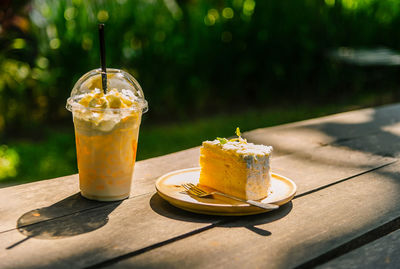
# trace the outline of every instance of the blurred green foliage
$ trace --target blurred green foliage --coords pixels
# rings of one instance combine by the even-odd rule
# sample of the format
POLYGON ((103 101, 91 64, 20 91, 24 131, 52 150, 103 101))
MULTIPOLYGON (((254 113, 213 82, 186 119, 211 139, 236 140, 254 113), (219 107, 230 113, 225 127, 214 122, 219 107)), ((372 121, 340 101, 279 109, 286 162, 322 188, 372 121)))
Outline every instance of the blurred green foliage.
MULTIPOLYGON (((17 158, 11 145, 16 138, 22 141, 27 138, 39 141, 49 135, 43 126, 71 126, 71 114, 63 107, 73 85, 81 75, 100 66, 97 23, 106 23, 106 40, 107 66, 124 69, 135 76, 141 84, 150 108, 144 119, 148 122, 180 121, 223 112, 242 111, 257 107, 261 108, 277 104, 289 106, 295 104, 334 103, 364 94, 364 100, 372 92, 381 96, 391 96, 386 102, 394 101, 398 96, 398 68, 387 69, 383 77, 380 69, 365 69, 350 67, 331 60, 327 56, 330 50, 341 46, 356 47, 370 47, 383 46, 400 50, 400 36, 396 33, 400 25, 400 2, 393 0, 303 0, 279 1, 233 0, 110 0, 94 1, 72 0, 46 0, 18 1, 5 0, 0 3, 0 137, 6 146, 0 147, 0 161, 4 175, 12 176, 15 172, 10 167, 28 162, 17 158)), ((57 137, 38 151, 18 142, 18 153, 35 152, 47 157, 47 161, 39 161, 37 173, 43 177, 71 171, 72 163, 49 175, 46 171, 52 171, 51 158, 64 152, 74 160, 72 133, 67 137, 57 137)), ((165 149, 148 155, 165 154, 165 149)))
POLYGON ((399 1, 360 0, 274 1, 232 0, 205 1, 145 0, 92 1, 70 0, 10 1, 4 5, 3 14, 11 14, 9 19, 2 19, 0 63, 0 130, 10 133, 40 126, 44 123, 70 120, 70 115, 64 108, 65 101, 75 81, 84 73, 99 66, 97 23, 106 22, 107 65, 112 67, 125 69, 137 77, 151 106, 148 117, 156 119, 171 118, 186 119, 195 115, 210 114, 232 108, 238 110, 251 106, 260 106, 281 101, 289 102, 309 99, 318 100, 334 94, 339 95, 345 90, 347 94, 358 87, 346 70, 326 58, 329 49, 341 46, 367 46, 385 45, 395 49, 400 47, 400 36, 396 34, 400 25, 399 1))

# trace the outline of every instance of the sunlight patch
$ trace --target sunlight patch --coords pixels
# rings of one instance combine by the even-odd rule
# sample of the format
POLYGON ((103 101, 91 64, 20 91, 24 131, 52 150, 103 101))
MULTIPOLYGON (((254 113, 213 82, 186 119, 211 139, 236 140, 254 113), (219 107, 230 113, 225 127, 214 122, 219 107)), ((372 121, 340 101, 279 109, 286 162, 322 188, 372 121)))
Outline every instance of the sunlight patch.
POLYGON ((400 136, 400 123, 398 122, 387 126, 382 127, 382 130, 396 136, 400 136))
POLYGON ((6 145, 1 145, 0 148, 0 180, 11 177, 15 177, 17 174, 17 169, 20 159, 19 155, 15 149, 10 148, 6 145))
POLYGON ((342 113, 335 115, 334 114, 331 118, 334 120, 332 122, 336 123, 345 124, 360 124, 367 123, 373 120, 374 119, 375 111, 374 109, 364 109, 366 110, 354 111, 352 116, 349 117, 347 113, 342 113))

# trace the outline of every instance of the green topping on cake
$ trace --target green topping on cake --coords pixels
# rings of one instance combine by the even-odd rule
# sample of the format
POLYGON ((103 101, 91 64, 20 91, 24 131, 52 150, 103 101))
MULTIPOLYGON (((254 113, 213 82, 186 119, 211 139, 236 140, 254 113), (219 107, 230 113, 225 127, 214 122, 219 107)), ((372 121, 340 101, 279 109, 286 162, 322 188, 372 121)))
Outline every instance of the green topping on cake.
POLYGON ((241 128, 237 127, 235 132, 238 137, 237 138, 229 139, 217 137, 216 139, 220 142, 221 145, 223 145, 229 142, 233 142, 238 141, 240 143, 247 143, 247 140, 242 138, 241 135, 240 129, 241 128))
POLYGON ((222 138, 218 137, 216 138, 221 144, 225 144, 229 141, 225 138, 222 138))

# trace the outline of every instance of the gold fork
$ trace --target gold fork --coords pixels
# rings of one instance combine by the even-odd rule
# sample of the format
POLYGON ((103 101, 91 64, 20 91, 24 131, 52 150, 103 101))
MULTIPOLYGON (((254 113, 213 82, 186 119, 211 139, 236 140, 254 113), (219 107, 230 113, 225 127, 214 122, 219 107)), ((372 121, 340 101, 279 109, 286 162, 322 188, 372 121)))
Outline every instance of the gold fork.
POLYGON ((272 210, 280 208, 278 207, 280 206, 273 204, 263 203, 252 200, 246 200, 217 191, 209 192, 197 186, 192 183, 185 183, 181 185, 181 186, 186 189, 188 193, 198 197, 202 198, 214 195, 214 194, 219 195, 235 200, 247 203, 254 206, 268 210, 272 210))

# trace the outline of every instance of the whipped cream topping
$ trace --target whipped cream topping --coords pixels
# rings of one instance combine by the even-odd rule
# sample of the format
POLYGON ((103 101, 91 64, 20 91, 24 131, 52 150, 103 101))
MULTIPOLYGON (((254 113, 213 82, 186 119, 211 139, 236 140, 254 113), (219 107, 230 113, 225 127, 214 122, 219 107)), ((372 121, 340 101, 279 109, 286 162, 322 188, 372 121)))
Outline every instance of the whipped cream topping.
POLYGON ((87 94, 83 94, 78 102, 81 105, 85 107, 104 109, 109 108, 115 109, 122 108, 128 108, 133 106, 135 102, 135 97, 132 92, 124 89, 122 89, 120 93, 117 89, 112 89, 105 94, 98 88, 96 88, 87 94))
POLYGON ((216 139, 212 141, 204 141, 203 144, 208 145, 206 144, 216 145, 220 147, 224 150, 241 155, 250 156, 261 156, 270 155, 273 150, 272 146, 268 146, 240 141, 229 141, 225 143, 221 143, 218 139, 216 139))
POLYGON ((139 111, 130 109, 138 105, 136 98, 131 91, 123 89, 119 91, 116 89, 111 89, 105 94, 98 88, 95 89, 85 94, 78 96, 74 108, 74 117, 79 120, 84 121, 91 125, 91 127, 100 131, 106 132, 110 131, 125 118, 134 116, 138 117, 140 113, 139 111))

